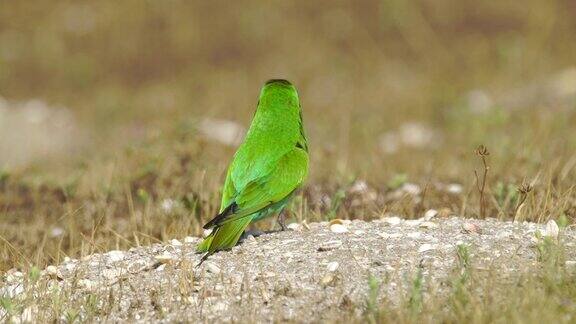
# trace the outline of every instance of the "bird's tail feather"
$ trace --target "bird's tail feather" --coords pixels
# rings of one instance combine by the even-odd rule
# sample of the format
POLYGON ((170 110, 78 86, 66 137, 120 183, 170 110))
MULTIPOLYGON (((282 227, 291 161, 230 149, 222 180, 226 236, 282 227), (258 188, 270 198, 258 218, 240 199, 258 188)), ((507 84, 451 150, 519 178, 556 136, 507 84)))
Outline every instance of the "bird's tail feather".
POLYGON ((220 250, 229 249, 236 245, 241 235, 245 229, 252 220, 253 216, 248 216, 239 219, 235 221, 224 224, 216 229, 209 248, 209 251, 216 251, 220 250))
POLYGON ((253 218, 253 216, 248 216, 232 222, 227 223, 219 227, 215 228, 213 232, 202 241, 198 245, 196 249, 197 253, 207 253, 203 256, 199 266, 209 256, 217 251, 229 249, 236 245, 240 237, 253 218))
POLYGON ((214 231, 210 234, 210 235, 203 239, 203 241, 198 244, 196 248, 196 252, 198 253, 202 253, 207 252, 212 242, 214 231))

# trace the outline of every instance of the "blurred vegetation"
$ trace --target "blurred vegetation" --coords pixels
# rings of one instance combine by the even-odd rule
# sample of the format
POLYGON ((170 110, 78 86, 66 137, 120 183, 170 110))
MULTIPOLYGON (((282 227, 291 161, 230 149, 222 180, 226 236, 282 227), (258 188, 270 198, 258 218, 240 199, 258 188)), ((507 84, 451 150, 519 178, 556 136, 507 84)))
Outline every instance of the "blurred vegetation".
POLYGON ((428 207, 475 218, 480 213, 474 171, 482 167, 473 150, 481 143, 490 149, 486 205, 488 216, 538 221, 561 217, 571 224, 576 220, 575 174, 576 144, 572 125, 576 122, 576 2, 569 0, 537 1, 348 1, 316 2, 246 1, 3 1, 0 5, 0 93, 6 107, 0 110, 0 136, 23 135, 0 143, 5 153, 35 148, 40 152, 17 160, 0 151, 0 269, 58 262, 65 256, 78 257, 84 254, 200 233, 200 224, 213 216, 218 206, 221 177, 235 148, 205 135, 199 126, 207 119, 233 121, 246 128, 253 113, 260 87, 266 79, 280 77, 292 80, 300 91, 312 154, 311 176, 307 186, 292 208, 294 219, 358 218, 371 219, 390 212, 418 218, 428 207), (2 120, 2 116, 39 104, 50 114, 65 110, 73 127, 57 136, 61 124, 44 129, 33 123, 30 129, 2 120), (49 143, 59 140, 68 143, 48 152, 45 144, 30 145, 32 132, 49 143), (515 189, 525 182, 535 187, 521 207, 515 189), (410 183, 420 187, 417 199, 396 192, 410 183), (461 186, 462 191, 443 190, 452 183, 461 186))

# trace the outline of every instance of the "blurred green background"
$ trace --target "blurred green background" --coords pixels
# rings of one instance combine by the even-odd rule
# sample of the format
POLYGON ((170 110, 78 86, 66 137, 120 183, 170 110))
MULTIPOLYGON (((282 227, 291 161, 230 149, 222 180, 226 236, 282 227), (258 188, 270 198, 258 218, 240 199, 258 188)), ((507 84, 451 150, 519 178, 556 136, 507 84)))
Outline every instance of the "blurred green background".
POLYGON ((561 217, 575 218, 576 206, 573 190, 576 144, 573 128, 576 118, 576 2, 570 0, 484 1, 457 0, 383 1, 9 1, 0 2, 0 233, 6 242, 5 265, 17 264, 23 254, 36 263, 84 253, 199 232, 198 223, 211 217, 217 207, 222 174, 255 109, 260 86, 269 78, 288 78, 298 87, 303 105, 305 122, 312 149, 311 176, 303 200, 315 217, 320 219, 327 210, 343 217, 373 218, 387 211, 399 211, 415 218, 423 208, 446 208, 469 217, 477 215, 473 170, 479 167, 473 149, 483 143, 490 149, 491 215, 509 217, 515 205, 514 187, 527 180, 536 187, 522 218, 536 220, 561 217), (431 184, 455 184, 464 188, 451 196, 432 192, 415 204, 395 203, 388 193, 409 180, 427 188, 431 184), (333 210, 352 182, 364 179, 375 196, 375 207, 367 211, 333 210), (183 209, 173 211, 173 203, 183 209))

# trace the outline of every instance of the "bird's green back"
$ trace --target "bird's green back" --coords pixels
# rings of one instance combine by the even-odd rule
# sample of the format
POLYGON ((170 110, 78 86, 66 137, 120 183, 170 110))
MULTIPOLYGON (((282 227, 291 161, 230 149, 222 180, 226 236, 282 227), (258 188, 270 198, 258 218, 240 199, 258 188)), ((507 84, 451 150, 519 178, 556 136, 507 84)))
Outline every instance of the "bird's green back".
POLYGON ((224 187, 221 205, 221 211, 229 205, 237 193, 245 189, 248 184, 270 173, 277 164, 279 159, 295 147, 299 146, 307 153, 307 141, 304 133, 300 106, 297 91, 291 84, 283 80, 271 80, 262 88, 258 103, 257 110, 244 140, 238 149, 229 168, 224 187))
POLYGON ((228 169, 223 191, 220 213, 203 227, 213 229, 212 234, 199 244, 197 251, 208 252, 203 258, 218 250, 230 248, 236 244, 241 234, 249 223, 278 212, 283 208, 291 195, 303 182, 308 172, 308 147, 303 127, 300 103, 295 87, 286 80, 269 80, 262 89, 254 118, 243 142, 238 149, 228 169))

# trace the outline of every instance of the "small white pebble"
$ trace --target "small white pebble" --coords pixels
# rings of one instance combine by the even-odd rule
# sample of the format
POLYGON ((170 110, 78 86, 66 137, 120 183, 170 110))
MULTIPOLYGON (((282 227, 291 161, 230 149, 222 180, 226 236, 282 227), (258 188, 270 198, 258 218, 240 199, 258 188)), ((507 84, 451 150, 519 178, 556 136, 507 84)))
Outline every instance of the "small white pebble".
POLYGON ((172 239, 170 242, 171 245, 176 246, 182 246, 182 244, 179 240, 175 239, 172 239))
POLYGON ((123 251, 113 250, 111 251, 110 251, 105 254, 111 262, 116 262, 124 260, 125 256, 124 252, 123 251))
POLYGON ((160 202, 160 207, 165 213, 169 213, 173 211, 177 204, 178 203, 174 200, 170 199, 165 199, 160 202))
POLYGON ((421 193, 421 189, 418 185, 410 183, 406 183, 399 189, 402 191, 408 194, 413 195, 418 195, 421 193))
POLYGON ((51 265, 47 267, 46 268, 45 270, 47 275, 54 278, 57 277, 58 273, 58 270, 56 266, 51 265))
POLYGON ((222 302, 221 303, 217 303, 217 304, 213 306, 212 310, 216 312, 221 312, 226 310, 227 308, 226 304, 222 302))
POLYGON ((287 228, 294 231, 298 231, 300 229, 301 225, 297 223, 291 223, 287 225, 287 228))
POLYGON ((352 233, 355 235, 359 235, 358 236, 365 234, 365 231, 363 230, 356 230, 352 233))
POLYGON ((424 244, 420 246, 418 250, 419 253, 423 253, 431 250, 435 250, 437 248, 430 244, 424 244))
POLYGON ((348 232, 348 229, 345 225, 341 224, 333 224, 331 225, 330 226, 330 230, 334 233, 343 233, 348 232))
POLYGON ((321 285, 325 286, 329 285, 333 282, 335 278, 333 274, 326 274, 321 280, 321 285))
POLYGON ((212 273, 215 274, 219 274, 221 271, 221 269, 215 264, 211 262, 206 262, 205 265, 207 271, 212 273))
POLYGON ((422 234, 419 232, 411 232, 406 235, 407 237, 412 239, 416 239, 420 238, 422 234))
POLYGON ((6 276, 6 281, 9 283, 13 283, 20 280, 23 276, 23 273, 19 271, 15 271, 7 275, 6 276))
POLYGON ((319 246, 318 251, 327 251, 336 249, 340 248, 343 244, 342 241, 336 240, 332 240, 323 243, 319 246))
POLYGON ((78 282, 78 286, 85 289, 89 290, 93 290, 97 287, 96 283, 90 280, 86 279, 80 279, 78 282))
POLYGON ((545 231, 544 235, 553 239, 557 239, 559 234, 559 228, 557 224, 554 220, 553 221, 552 219, 547 222, 545 231))
POLYGON ((446 191, 452 194, 458 194, 462 193, 463 189, 462 185, 458 184, 450 184, 446 187, 446 191))
POLYGON ((464 223, 462 227, 463 232, 467 234, 474 233, 480 233, 481 231, 479 226, 473 223, 464 223))
POLYGON ((397 225, 401 223, 402 221, 399 217, 393 216, 391 217, 386 217, 382 218, 382 221, 390 225, 397 225))
POLYGON ((64 229, 63 229, 59 227, 55 227, 51 229, 50 236, 54 238, 54 237, 58 237, 62 236, 65 232, 64 229))
POLYGON ((187 243, 194 243, 196 240, 196 238, 189 236, 188 236, 184 238, 184 242, 187 243))
POLYGON ((166 265, 167 264, 162 264, 156 268, 156 271, 163 271, 165 269, 166 265))
POLYGON ((338 269, 339 265, 339 263, 335 261, 333 262, 328 263, 327 268, 328 271, 330 272, 334 272, 338 269))
POLYGON ((426 211, 423 217, 424 222, 425 221, 429 221, 438 215, 438 211, 434 209, 430 209, 426 211))

